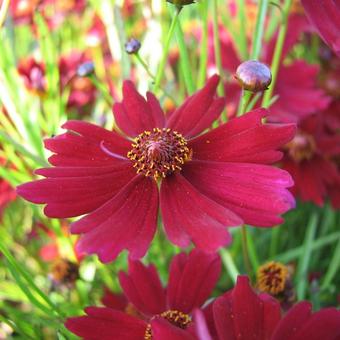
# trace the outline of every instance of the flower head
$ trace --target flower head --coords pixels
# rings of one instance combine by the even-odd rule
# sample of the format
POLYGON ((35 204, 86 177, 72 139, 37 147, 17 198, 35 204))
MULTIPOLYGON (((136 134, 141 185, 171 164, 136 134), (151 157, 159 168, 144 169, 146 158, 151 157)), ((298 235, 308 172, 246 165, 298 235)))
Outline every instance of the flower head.
POLYGON ((294 125, 263 124, 262 119, 267 113, 265 109, 256 110, 208 132, 202 134, 219 116, 224 107, 224 99, 215 97, 216 88, 219 80, 218 76, 213 76, 205 87, 190 97, 176 110, 167 119, 153 93, 147 93, 146 99, 140 95, 129 80, 123 84, 123 101, 113 106, 116 124, 122 133, 107 130, 84 121, 69 121, 63 125, 67 133, 45 140, 45 147, 54 153, 49 160, 54 167, 39 170, 35 173, 47 178, 19 186, 18 193, 33 203, 47 204, 44 211, 47 216, 62 218, 86 215, 71 225, 71 233, 84 234, 79 243, 79 249, 88 253, 97 253, 103 262, 111 261, 124 249, 128 249, 133 259, 143 257, 156 231, 158 211, 160 207, 167 236, 175 244, 182 247, 189 246, 191 241, 199 248, 211 252, 229 243, 231 239, 225 227, 246 224, 268 227, 282 222, 281 214, 294 206, 294 200, 286 188, 293 184, 289 173, 268 165, 279 160, 282 154, 275 149, 291 140, 295 132, 294 125))
POLYGON ((119 277, 120 283, 128 302, 127 304, 114 296, 109 299, 110 307, 102 308, 90 307, 86 309, 87 316, 71 318, 67 320, 66 327, 77 335, 87 338, 96 339, 123 339, 123 335, 128 339, 163 339, 157 336, 158 332, 166 332, 172 334, 183 331, 192 326, 192 313, 195 308, 200 308, 209 296, 219 277, 221 265, 219 256, 215 254, 207 254, 194 249, 189 255, 182 253, 174 257, 171 263, 168 284, 166 289, 163 288, 154 265, 145 266, 139 261, 130 261, 128 273, 120 272, 119 277), (131 304, 134 309, 131 314, 131 304))

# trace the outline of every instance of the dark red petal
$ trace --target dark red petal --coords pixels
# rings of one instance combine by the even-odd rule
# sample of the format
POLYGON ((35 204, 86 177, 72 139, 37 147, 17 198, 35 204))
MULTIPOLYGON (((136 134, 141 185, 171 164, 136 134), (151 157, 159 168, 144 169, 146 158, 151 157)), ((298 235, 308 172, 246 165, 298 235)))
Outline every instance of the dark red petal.
POLYGON ((195 245, 205 251, 215 251, 220 247, 229 243, 231 239, 227 231, 226 226, 234 226, 242 224, 242 220, 232 212, 218 204, 202 194, 196 189, 180 174, 175 174, 166 178, 162 182, 160 195, 162 215, 166 232, 170 240, 175 244, 182 245, 190 238, 195 245), (177 222, 179 222, 188 237, 184 238, 182 233, 179 232, 177 222))
POLYGON ((280 159, 281 153, 275 150, 292 139, 297 128, 293 125, 273 124, 262 124, 261 120, 266 115, 267 111, 263 109, 259 109, 248 113, 238 118, 232 119, 227 123, 209 132, 190 141, 189 145, 193 150, 193 159, 231 162, 266 163, 271 163, 280 159))
POLYGON ((263 302, 264 303, 263 308, 263 325, 262 332, 263 330, 262 336, 264 340, 268 340, 272 338, 271 337, 275 329, 281 318, 281 309, 280 305, 277 300, 270 296, 271 295, 263 294, 258 295, 263 302))
POLYGON ((157 127, 164 127, 164 115, 156 98, 151 93, 147 94, 148 102, 137 91, 134 85, 131 81, 125 81, 123 85, 123 101, 120 103, 116 103, 113 108, 115 119, 118 126, 121 130, 130 136, 136 136, 144 131, 149 131, 157 127))
POLYGON ((96 253, 102 262, 108 262, 114 260, 117 255, 124 249, 129 249, 131 258, 137 259, 143 256, 147 250, 156 230, 158 205, 158 191, 157 186, 154 180, 137 175, 115 196, 109 201, 92 213, 75 222, 71 226, 71 232, 77 234, 84 233, 78 244, 78 249, 84 252, 91 254, 96 253))
POLYGON ((69 318, 65 323, 65 327, 75 334, 86 340, 111 340, 115 339, 120 340, 139 340, 144 338, 145 332, 147 326, 145 322, 139 319, 118 311, 107 308, 89 307, 85 309, 87 316, 75 317, 69 318))
POLYGON ((223 295, 214 301, 213 306, 213 311, 215 326, 219 340, 237 340, 237 335, 236 331, 234 328, 234 316, 232 308, 231 299, 226 299, 223 295))
POLYGON ((221 113, 220 105, 216 104, 214 98, 216 93, 216 89, 219 82, 219 76, 214 74, 208 81, 204 88, 203 88, 187 99, 185 103, 181 106, 172 114, 167 123, 166 126, 181 133, 186 137, 199 123, 200 127, 200 132, 209 127, 211 123, 211 119, 207 116, 208 114, 214 117, 221 113), (202 123, 205 122, 206 126, 202 123))
POLYGON ((165 320, 161 318, 156 318, 151 321, 152 337, 152 339, 157 340, 195 340, 195 337, 187 331, 184 330, 180 328, 174 326, 165 320))
POLYGON ((315 340, 338 340, 340 336, 340 312, 334 308, 327 308, 317 312, 310 316, 310 317, 298 331, 291 338, 291 340, 298 340, 302 339, 315 340))
POLYGON ((306 15, 310 21, 316 29, 321 37, 333 50, 339 57, 340 55, 340 4, 338 0, 302 0, 302 4, 305 10, 306 15))
POLYGON ((271 340, 291 340, 294 335, 303 325, 310 317, 311 313, 311 304, 307 302, 300 302, 291 308, 285 316, 279 323, 276 328, 274 332, 271 340))
POLYGON ((169 308, 173 310, 177 310, 187 314, 192 312, 194 308, 198 308, 208 299, 218 280, 221 268, 221 262, 219 256, 216 254, 208 254, 195 249, 188 255, 182 253, 173 258, 171 263, 167 291, 167 296, 169 308))
POLYGON ((271 226, 282 221, 279 215, 294 207, 294 199, 290 193, 286 188, 292 186, 293 182, 290 176, 287 172, 272 166, 248 163, 232 163, 201 161, 191 161, 186 164, 183 169, 182 174, 200 192, 219 204, 225 207, 239 216, 248 224, 259 226, 271 226))
POLYGON ((145 266, 139 261, 131 261, 130 259, 129 264, 128 274, 121 272, 119 274, 119 278, 120 284, 129 301, 140 311, 146 315, 151 316, 160 314, 166 310, 166 303, 165 290, 163 288, 156 269, 153 265, 145 266))
POLYGON ((47 176, 48 178, 31 182, 18 186, 17 190, 19 195, 34 203, 42 204, 46 203, 45 212, 47 216, 60 218, 77 216, 91 212, 104 204, 108 201, 124 186, 136 175, 129 162, 121 162, 114 166, 98 168, 69 168, 59 167, 43 169, 38 170, 37 173, 47 176))
POLYGON ((124 294, 115 293, 111 292, 108 288, 105 288, 103 297, 101 298, 101 302, 107 307, 117 310, 124 311, 128 304, 128 301, 124 294))

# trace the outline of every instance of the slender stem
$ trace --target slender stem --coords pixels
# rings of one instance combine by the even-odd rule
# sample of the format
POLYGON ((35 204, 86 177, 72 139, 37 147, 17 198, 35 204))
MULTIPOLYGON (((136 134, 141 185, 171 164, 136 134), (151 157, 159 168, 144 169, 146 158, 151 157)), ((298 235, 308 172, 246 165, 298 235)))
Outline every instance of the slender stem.
POLYGON ((238 117, 242 115, 246 112, 247 107, 252 95, 252 92, 248 91, 246 91, 242 89, 242 91, 239 104, 238 109, 237 115, 238 117))
POLYGON ((251 276, 252 271, 249 256, 248 246, 247 239, 247 231, 245 225, 242 225, 241 229, 242 235, 242 246, 244 262, 246 270, 247 273, 250 278, 251 276))
POLYGON ((237 39, 238 45, 242 59, 243 60, 249 59, 248 58, 248 47, 247 38, 246 25, 245 4, 245 0, 237 0, 237 8, 238 18, 240 30, 238 36, 237 34, 237 39))
POLYGON ((229 250, 223 248, 222 250, 221 248, 221 255, 222 261, 227 270, 228 274, 229 274, 234 284, 235 282, 236 284, 237 277, 239 274, 239 272, 231 255, 229 250))
MULTIPOLYGON (((223 73, 222 61, 221 56, 221 47, 219 34, 218 19, 218 7, 217 0, 213 0, 213 28, 215 59, 216 64, 218 72, 221 76, 223 73)), ((222 80, 219 84, 218 89, 218 94, 221 96, 225 96, 223 83, 222 80)))
POLYGON ((283 47, 287 31, 288 21, 288 17, 292 1, 293 0, 286 0, 283 8, 282 19, 282 24, 280 28, 278 38, 276 43, 272 62, 271 66, 272 78, 272 82, 269 88, 265 93, 263 98, 262 105, 264 107, 268 107, 271 98, 274 90, 277 79, 278 72, 280 64, 283 47))
POLYGON ((173 16, 171 24, 167 36, 165 45, 163 49, 163 53, 155 78, 154 92, 157 92, 160 87, 160 84, 164 74, 165 70, 166 63, 169 50, 171 41, 174 33, 181 9, 181 7, 176 7, 175 15, 173 16))
POLYGON ((0 26, 1 28, 3 23, 4 23, 8 9, 8 8, 10 1, 11 0, 3 0, 0 10, 0 26))
POLYGON ((197 88, 201 88, 204 84, 206 79, 207 70, 208 58, 208 7, 208 0, 204 0, 200 2, 200 6, 202 21, 202 38, 201 43, 200 60, 198 78, 197 84, 197 88))
POLYGON ((150 70, 147 64, 142 58, 139 54, 140 53, 135 53, 137 54, 134 54, 139 63, 141 64, 144 69, 153 81, 155 78, 155 77, 150 70))
POLYGON ((107 89, 99 80, 95 74, 92 74, 88 76, 91 81, 93 84, 103 96, 109 107, 112 107, 113 103, 113 100, 107 89))
POLYGON ((262 44, 262 40, 264 31, 264 27, 266 15, 268 8, 269 0, 260 0, 259 9, 253 39, 252 51, 251 56, 252 59, 258 59, 260 55, 260 51, 262 44))
POLYGON ((194 93, 195 89, 190 64, 190 60, 189 56, 184 39, 184 37, 180 22, 180 20, 178 20, 176 26, 176 38, 178 43, 180 55, 180 65, 187 91, 190 95, 194 93))

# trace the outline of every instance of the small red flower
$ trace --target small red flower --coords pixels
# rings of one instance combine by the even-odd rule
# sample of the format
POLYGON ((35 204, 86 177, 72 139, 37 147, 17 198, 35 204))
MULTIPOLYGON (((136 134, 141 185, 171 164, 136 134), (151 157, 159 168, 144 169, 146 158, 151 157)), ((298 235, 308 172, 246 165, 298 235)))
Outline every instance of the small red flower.
POLYGON ((200 249, 212 252, 232 241, 225 227, 245 223, 257 226, 269 227, 283 222, 282 218, 278 216, 294 206, 294 200, 286 188, 294 184, 287 172, 268 165, 281 159, 281 152, 275 150, 290 140, 295 132, 295 125, 263 124, 262 119, 268 112, 263 109, 256 110, 206 133, 202 134, 219 116, 224 107, 224 99, 214 97, 219 79, 217 75, 210 79, 205 87, 189 98, 176 111, 166 118, 155 96, 147 92, 147 101, 139 94, 131 82, 125 81, 123 88, 124 101, 114 104, 115 121, 124 135, 81 121, 69 121, 62 126, 69 131, 45 141, 45 147, 55 153, 48 159, 54 167, 39 170, 35 173, 47 178, 18 186, 18 193, 31 202, 47 204, 44 211, 47 216, 62 218, 86 215, 71 225, 71 233, 84 234, 79 243, 80 250, 89 253, 96 253, 103 262, 111 261, 124 249, 128 249, 133 260, 142 257, 147 250, 156 230, 158 210, 160 205, 166 233, 169 239, 178 246, 187 247, 191 241, 200 249))
POLYGON ((313 314, 311 306, 309 302, 304 301, 297 304, 282 318, 280 310, 280 306, 277 301, 265 294, 257 295, 252 289, 249 284, 249 278, 239 275, 236 285, 233 289, 217 299, 213 304, 214 325, 218 340, 231 340, 235 339, 244 340, 252 339, 257 340, 334 340, 339 339, 340 333, 340 312, 333 308, 327 308, 313 314))
POLYGON ((118 303, 116 299, 108 301, 115 307, 119 305, 119 309, 92 307, 86 308, 86 316, 69 318, 64 325, 73 333, 86 339, 109 339, 126 340, 155 339, 166 340, 166 337, 162 337, 158 334, 186 334, 193 325, 192 314, 193 310, 202 306, 209 296, 219 277, 221 266, 220 257, 216 254, 207 254, 194 249, 189 255, 182 253, 174 257, 171 263, 168 284, 165 290, 162 285, 154 265, 145 266, 139 261, 129 261, 129 273, 120 272, 119 276, 120 284, 129 302, 123 313, 124 304, 118 303), (131 312, 131 308, 127 308, 131 303, 136 311, 131 312))
POLYGON ((308 18, 318 33, 328 46, 340 57, 340 4, 338 0, 301 0, 306 14, 308 18))
POLYGON ((290 172, 294 180, 294 187, 291 189, 294 195, 299 197, 304 201, 311 201, 318 205, 323 205, 325 198, 330 197, 335 208, 340 206, 339 192, 340 184, 340 174, 337 162, 340 155, 340 136, 338 133, 326 128, 327 122, 325 114, 322 112, 309 117, 300 122, 297 133, 293 140, 285 146, 285 155, 282 161, 282 168, 290 172))

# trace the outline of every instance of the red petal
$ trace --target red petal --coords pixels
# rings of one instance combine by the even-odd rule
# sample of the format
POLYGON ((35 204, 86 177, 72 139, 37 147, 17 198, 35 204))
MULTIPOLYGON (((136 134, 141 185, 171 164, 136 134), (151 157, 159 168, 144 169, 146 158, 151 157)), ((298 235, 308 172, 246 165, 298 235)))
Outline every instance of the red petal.
POLYGON ((88 307, 86 310, 87 316, 75 317, 66 320, 65 327, 75 334, 86 340, 110 340, 114 339, 119 340, 139 340, 144 338, 147 325, 144 321, 133 317, 124 313, 107 308, 88 307))
POLYGON ((170 117, 166 125, 168 127, 179 132, 185 136, 192 136, 191 131, 198 131, 198 133, 208 128, 215 117, 219 116, 222 111, 219 99, 214 99, 214 98, 219 80, 219 76, 213 75, 208 81, 204 88, 200 90, 186 100, 183 105, 178 108, 170 117))
POLYGON ((170 323, 165 320, 161 318, 156 318, 151 321, 152 335, 152 339, 157 340, 195 340, 195 337, 189 333, 189 332, 182 329, 174 326, 170 323))
POLYGON ((51 177, 44 179, 35 181, 21 185, 17 189, 19 195, 34 203, 46 203, 45 212, 47 216, 61 218, 78 216, 93 211, 108 201, 125 185, 136 175, 129 162, 120 162, 120 165, 93 169, 89 168, 67 168, 59 167, 43 169, 38 170, 37 173, 51 177))
POLYGON ((145 266, 139 261, 129 261, 129 269, 128 274, 121 272, 119 274, 119 280, 122 288, 129 301, 140 311, 146 315, 151 316, 160 314, 166 310, 166 303, 165 290, 163 288, 156 269, 153 265, 145 266))
POLYGON ((282 170, 271 166, 265 165, 241 163, 231 163, 200 161, 192 161, 185 164, 182 175, 203 194, 219 204, 225 207, 239 216, 248 224, 259 226, 271 226, 282 221, 278 215, 294 207, 294 199, 290 193, 286 188, 293 185, 292 179, 289 174, 282 170))
POLYGON ((208 326, 205 320, 204 315, 202 311, 198 309, 197 308, 194 312, 194 324, 195 332, 197 336, 198 340, 212 340, 213 338, 211 336, 209 332, 208 326))
MULTIPOLYGON (((302 326, 309 318, 311 314, 311 304, 307 302, 300 302, 289 310, 285 317, 280 321, 276 328, 271 340, 291 340, 294 335, 302 326)), ((310 340, 309 338, 305 338, 306 339, 310 340)))
POLYGON ((124 249, 130 250, 130 257, 136 259, 144 256, 153 237, 156 229, 157 222, 158 200, 158 191, 156 183, 153 180, 137 175, 115 196, 109 201, 92 213, 75 222, 71 226, 71 232, 77 234, 84 233, 78 244, 79 250, 91 254, 96 253, 102 262, 108 262, 114 260, 117 255, 124 249))
POLYGON ((180 311, 188 314, 192 312, 194 308, 200 307, 207 299, 209 297, 217 282, 220 274, 221 266, 221 262, 219 256, 216 254, 208 254, 198 250, 194 250, 188 255, 182 253, 173 258, 170 269, 167 292, 168 304, 171 309, 180 311))
POLYGON ((248 113, 238 118, 233 119, 227 123, 205 134, 190 141, 189 145, 193 150, 193 156, 195 159, 206 160, 232 162, 269 163, 276 161, 281 157, 281 153, 275 150, 286 143, 293 138, 296 129, 294 125, 270 124, 262 124, 261 121, 267 111, 263 109, 259 109, 248 113))
POLYGON ((314 26, 323 40, 329 45, 338 56, 340 56, 340 4, 338 0, 302 0, 302 4, 305 10, 307 16, 310 21, 314 26))
POLYGON ((207 251, 215 251, 220 247, 229 243, 231 239, 227 231, 226 226, 233 226, 242 224, 242 220, 232 212, 206 197, 198 191, 180 174, 175 174, 162 180, 160 197, 162 214, 165 228, 169 238, 173 243, 181 245, 185 244, 189 238, 181 236, 186 233, 197 247, 207 251), (176 222, 179 222, 185 232, 180 233, 176 222))
POLYGON ((131 81, 125 81, 123 85, 123 99, 122 103, 116 103, 113 108, 115 119, 117 124, 122 131, 131 136, 136 136, 144 131, 149 131, 157 127, 163 127, 164 121, 164 115, 156 99, 152 94, 148 93, 148 103, 137 91, 134 85, 131 81))

